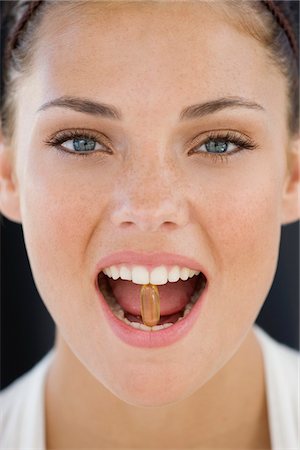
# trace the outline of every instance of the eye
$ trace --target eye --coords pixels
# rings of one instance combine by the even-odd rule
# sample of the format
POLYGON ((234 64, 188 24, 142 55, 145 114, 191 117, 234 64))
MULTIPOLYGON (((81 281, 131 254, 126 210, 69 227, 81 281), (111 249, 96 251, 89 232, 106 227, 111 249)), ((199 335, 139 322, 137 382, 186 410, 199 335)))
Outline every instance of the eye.
POLYGON ((94 151, 101 150, 106 147, 104 147, 104 146, 93 139, 82 137, 78 137, 80 138, 73 138, 75 139, 65 141, 61 143, 61 147, 65 148, 71 151, 82 153, 90 152, 94 151))
POLYGON ((212 157, 216 159, 222 159, 225 155, 226 157, 246 149, 252 150, 258 147, 249 137, 243 137, 236 132, 230 131, 224 132, 214 132, 209 133, 205 139, 202 137, 198 137, 192 141, 190 145, 194 146, 188 152, 189 155, 194 154, 200 154, 203 156, 212 157), (200 138, 201 140, 199 145, 200 138))
POLYGON ((234 150, 235 146, 235 145, 231 143, 228 142, 230 141, 220 140, 209 140, 204 144, 200 146, 199 150, 204 146, 206 151, 212 153, 221 153, 228 152, 230 148, 230 145, 232 148, 232 145, 234 150))
POLYGON ((102 152, 103 153, 108 153, 112 154, 111 145, 109 139, 105 135, 89 130, 81 130, 78 129, 74 130, 68 130, 60 131, 53 136, 44 142, 51 147, 55 147, 59 151, 79 156, 89 156, 90 154, 102 152))

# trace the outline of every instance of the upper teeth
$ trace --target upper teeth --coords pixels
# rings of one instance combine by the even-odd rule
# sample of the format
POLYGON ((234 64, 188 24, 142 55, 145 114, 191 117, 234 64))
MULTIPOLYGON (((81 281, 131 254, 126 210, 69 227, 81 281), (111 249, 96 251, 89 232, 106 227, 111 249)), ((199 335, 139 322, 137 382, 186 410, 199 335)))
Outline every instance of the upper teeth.
POLYGON ((184 267, 182 268, 178 266, 167 267, 162 265, 163 266, 156 267, 150 271, 146 267, 142 266, 129 266, 121 265, 119 266, 111 266, 104 269, 103 272, 109 277, 115 280, 119 278, 123 280, 127 280, 137 284, 146 284, 163 285, 168 282, 175 282, 180 279, 185 280, 199 274, 201 272, 184 267))

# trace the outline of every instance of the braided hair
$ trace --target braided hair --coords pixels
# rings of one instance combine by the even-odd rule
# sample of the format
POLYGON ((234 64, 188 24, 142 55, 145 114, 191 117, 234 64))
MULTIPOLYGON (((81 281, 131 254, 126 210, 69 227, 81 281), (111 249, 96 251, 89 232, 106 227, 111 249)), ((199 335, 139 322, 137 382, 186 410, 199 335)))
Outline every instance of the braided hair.
POLYGON ((285 1, 264 0, 262 1, 272 14, 280 26, 285 32, 295 56, 296 60, 299 60, 299 5, 298 1, 285 1))

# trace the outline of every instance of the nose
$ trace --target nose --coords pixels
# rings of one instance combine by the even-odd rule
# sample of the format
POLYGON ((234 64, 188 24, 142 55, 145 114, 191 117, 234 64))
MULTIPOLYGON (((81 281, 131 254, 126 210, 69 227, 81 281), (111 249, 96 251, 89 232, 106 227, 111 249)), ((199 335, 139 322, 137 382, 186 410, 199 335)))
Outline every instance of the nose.
POLYGON ((133 171, 119 187, 116 194, 117 198, 112 213, 111 219, 114 225, 121 227, 136 227, 138 230, 146 232, 154 232, 163 229, 174 229, 180 227, 184 227, 188 222, 188 206, 185 200, 183 189, 178 188, 180 184, 176 178, 170 174, 169 170, 164 167, 154 167, 150 168, 149 166, 145 169, 139 168, 139 171, 133 171))

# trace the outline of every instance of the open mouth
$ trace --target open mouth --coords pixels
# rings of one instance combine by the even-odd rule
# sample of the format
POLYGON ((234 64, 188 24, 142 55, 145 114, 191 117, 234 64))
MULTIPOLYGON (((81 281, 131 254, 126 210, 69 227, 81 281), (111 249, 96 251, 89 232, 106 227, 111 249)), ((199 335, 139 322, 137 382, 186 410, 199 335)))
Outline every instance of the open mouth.
POLYGON ((169 267, 162 266, 154 268, 150 273, 146 267, 136 266, 134 267, 124 266, 113 266, 103 269, 98 275, 98 286, 105 300, 115 317, 133 328, 148 331, 157 331, 171 327, 176 323, 183 320, 191 311, 200 298, 202 293, 205 289, 207 282, 206 276, 201 272, 184 267, 181 268, 177 266, 169 267), (159 291, 160 299, 160 319, 156 326, 149 326, 144 324, 141 316, 140 293, 142 285, 150 283, 156 285, 159 291))

